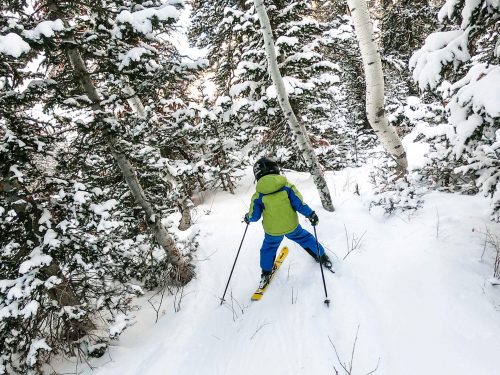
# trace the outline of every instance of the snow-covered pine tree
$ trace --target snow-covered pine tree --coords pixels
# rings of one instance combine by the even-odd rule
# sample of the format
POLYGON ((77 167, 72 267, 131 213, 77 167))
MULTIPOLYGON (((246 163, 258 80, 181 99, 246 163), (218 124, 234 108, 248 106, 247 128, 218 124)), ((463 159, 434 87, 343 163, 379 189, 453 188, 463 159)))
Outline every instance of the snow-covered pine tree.
MULTIPOLYGON (((81 352, 90 355, 102 354, 104 343, 109 336, 100 324, 93 322, 98 314, 102 319, 112 321, 116 310, 127 311, 131 295, 123 284, 110 282, 114 278, 106 272, 111 265, 102 251, 107 243, 105 236, 96 236, 80 222, 80 200, 84 193, 77 188, 83 184, 64 180, 65 175, 56 175, 58 146, 68 134, 61 123, 43 115, 39 101, 56 94, 54 82, 44 77, 43 72, 22 68, 37 55, 13 33, 6 33, 17 43, 13 44, 2 40, 2 56, 0 98, 0 157, 2 168, 0 184, 0 228, 2 235, 0 239, 0 345, 0 373, 26 373, 35 371, 51 351, 75 354, 75 342, 79 340, 81 352), (94 253, 93 261, 87 262, 89 253, 94 253), (19 53, 18 47, 23 45, 23 53, 19 53)), ((90 210, 86 217, 99 218, 90 210)), ((92 193, 85 192, 90 202, 92 193)), ((15 11, 16 7, 10 7, 8 11, 15 11)))
MULTIPOLYGON (((156 284, 164 274, 176 270, 169 266, 175 259, 161 251, 148 228, 148 224, 161 225, 160 216, 172 211, 182 190, 175 166, 168 157, 173 135, 182 133, 174 114, 184 103, 176 104, 169 99, 181 94, 195 77, 199 64, 183 60, 168 40, 166 32, 178 14, 178 2, 104 2, 98 6, 79 4, 76 12, 74 2, 40 2, 36 10, 20 2, 1 3, 0 44, 1 93, 2 178, 1 205, 2 226, 1 253, 2 281, 0 285, 0 322, 2 354, 0 368, 6 371, 25 373, 36 369, 49 353, 75 353, 74 340, 79 339, 79 354, 92 355, 102 354, 105 342, 125 328, 129 319, 126 314, 132 295, 142 292, 129 281, 133 278, 156 284), (158 217, 144 216, 123 179, 123 175, 109 150, 111 145, 127 168, 130 161, 141 166, 139 178, 150 203, 156 206, 158 217), (92 87, 86 92, 81 89, 90 84, 98 94, 92 99, 92 87)), ((128 169, 125 177, 135 179, 133 170, 128 169)), ((187 273, 183 283, 193 275, 187 266, 187 273)))
POLYGON ((413 1, 400 0, 396 1, 381 1, 378 10, 375 14, 379 16, 378 23, 380 31, 380 38, 385 75, 386 89, 386 106, 389 122, 395 127, 401 138, 409 133, 422 120, 433 122, 438 121, 443 110, 440 98, 436 95, 428 93, 419 98, 419 92, 408 69, 409 60, 415 49, 421 45, 429 33, 437 27, 437 21, 435 15, 438 9, 434 1, 424 0, 413 1))
MULTIPOLYGON (((193 275, 191 269, 180 253, 173 238, 167 231, 159 216, 148 199, 137 175, 135 168, 126 155, 124 148, 126 146, 120 133, 120 117, 116 112, 112 111, 116 98, 110 91, 102 89, 112 89, 114 85, 106 86, 108 81, 102 78, 97 85, 93 83, 92 77, 81 52, 73 30, 69 30, 65 30, 61 46, 74 72, 74 77, 88 99, 91 107, 95 114, 93 127, 101 136, 119 168, 137 205, 141 207, 145 215, 145 221, 154 234, 156 241, 166 253, 170 262, 177 267, 177 278, 183 283, 189 281, 193 275), (105 98, 100 94, 104 92, 110 96, 105 98), (97 86, 101 89, 99 93, 97 86)), ((149 37, 154 39, 154 32, 155 22, 167 24, 178 17, 178 12, 173 5, 159 3, 155 4, 147 3, 151 7, 144 9, 143 5, 137 4, 137 10, 123 10, 116 16, 114 28, 108 31, 112 39, 126 42, 129 35, 135 36, 134 41, 139 37, 145 38, 149 37), (154 4, 160 8, 152 7, 154 4)), ((119 54, 114 56, 121 60, 119 67, 126 65, 132 60, 138 61, 143 56, 155 55, 154 51, 143 46, 149 46, 144 39, 142 48, 133 47, 124 54, 119 50, 107 50, 119 54)), ((48 1, 48 17, 54 21, 60 19, 65 28, 69 29, 69 22, 67 18, 72 15, 65 4, 48 1)), ((155 65, 145 65, 145 71, 161 66, 153 59, 148 60, 155 65)), ((104 27, 100 27, 93 35, 96 35, 103 31, 104 27)), ((112 11, 118 4, 113 3, 108 11, 112 11)), ((129 92, 129 81, 125 86, 129 92)), ((139 118, 143 119, 143 114, 139 112, 139 118)), ((156 84, 160 81, 156 75, 156 84)), ((161 42, 160 37, 156 41, 161 42)))
POLYGON ((500 2, 490 0, 472 1, 447 0, 441 8, 438 15, 439 21, 444 24, 444 30, 430 34, 422 47, 412 56, 410 63, 414 78, 421 90, 429 90, 441 94, 446 104, 448 123, 421 129, 421 133, 430 141, 430 161, 425 170, 438 187, 469 192, 474 192, 478 188, 487 196, 491 196, 493 218, 500 221, 500 191, 498 187, 500 172, 498 157, 498 150, 500 143, 500 106, 500 50, 498 41, 500 20, 500 2))
MULTIPOLYGON (((225 103, 225 118, 231 118, 229 125, 247 149, 254 155, 275 155, 285 167, 306 170, 306 165, 297 148, 289 146, 294 143, 283 115, 268 71, 262 34, 252 1, 240 2, 195 2, 193 11, 194 17, 192 34, 201 47, 208 48, 210 63, 217 89, 217 103, 225 103)), ((311 5, 305 1, 288 1, 284 2, 269 2, 268 11, 276 42, 279 67, 285 79, 292 107, 310 134, 310 138, 322 162, 332 168, 344 165, 339 151, 337 125, 334 121, 337 115, 334 102, 337 97, 338 78, 338 66, 329 62, 321 55, 325 25, 313 19, 311 5)))

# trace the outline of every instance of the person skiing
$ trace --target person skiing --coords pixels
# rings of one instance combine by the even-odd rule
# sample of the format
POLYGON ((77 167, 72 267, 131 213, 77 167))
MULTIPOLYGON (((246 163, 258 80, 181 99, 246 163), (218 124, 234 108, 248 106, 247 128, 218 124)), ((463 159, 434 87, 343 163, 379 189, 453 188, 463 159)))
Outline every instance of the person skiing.
POLYGON ((302 196, 293 184, 280 174, 280 169, 276 162, 268 158, 261 158, 254 164, 253 171, 257 182, 255 194, 251 198, 250 211, 244 216, 244 220, 247 224, 258 221, 262 215, 265 235, 260 252, 260 265, 262 270, 260 286, 265 286, 269 281, 277 251, 284 236, 296 242, 310 254, 316 261, 320 261, 325 267, 331 269, 332 263, 326 254, 322 245, 318 243, 320 256, 317 258, 317 243, 315 237, 299 224, 297 212, 307 217, 313 226, 318 225, 319 219, 317 215, 303 200, 302 196))

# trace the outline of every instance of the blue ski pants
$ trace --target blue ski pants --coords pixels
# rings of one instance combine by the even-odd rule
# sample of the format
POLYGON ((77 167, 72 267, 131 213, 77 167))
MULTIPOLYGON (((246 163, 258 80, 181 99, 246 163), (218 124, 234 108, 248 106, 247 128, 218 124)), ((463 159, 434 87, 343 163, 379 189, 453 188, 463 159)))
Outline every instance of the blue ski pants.
MULTIPOLYGON (((314 236, 299 225, 298 225, 296 229, 286 235, 274 236, 266 233, 260 252, 260 265, 263 271, 271 271, 273 266, 277 251, 284 236, 297 243, 302 247, 317 255, 317 249, 316 240, 314 236)), ((324 254, 324 249, 320 243, 319 248, 320 256, 324 254)))

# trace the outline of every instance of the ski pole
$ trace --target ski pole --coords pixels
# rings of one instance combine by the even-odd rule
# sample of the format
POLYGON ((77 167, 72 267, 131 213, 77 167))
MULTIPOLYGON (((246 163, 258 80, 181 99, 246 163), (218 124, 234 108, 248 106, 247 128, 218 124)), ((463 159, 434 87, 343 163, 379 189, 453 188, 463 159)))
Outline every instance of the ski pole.
POLYGON ((319 244, 317 236, 316 228, 317 227, 313 226, 315 238, 316 239, 317 253, 318 260, 320 264, 320 266, 322 278, 324 289, 325 294, 325 298, 324 302, 329 308, 330 301, 328 298, 327 289, 324 274, 323 268, 320 256, 320 251, 319 244))
POLYGON ((226 285, 223 296, 221 299, 221 306, 225 300, 224 299, 226 293, 232 276, 238 257, 244 240, 247 232, 248 226, 249 228, 249 223, 247 223, 241 242, 238 249, 237 254, 235 259, 230 273, 229 278, 226 285))

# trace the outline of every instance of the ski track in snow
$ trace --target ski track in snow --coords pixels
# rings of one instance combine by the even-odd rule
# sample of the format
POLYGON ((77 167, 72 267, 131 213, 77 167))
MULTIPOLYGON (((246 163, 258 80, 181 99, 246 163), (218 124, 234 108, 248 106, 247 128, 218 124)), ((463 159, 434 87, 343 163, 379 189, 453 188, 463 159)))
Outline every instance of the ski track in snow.
MULTIPOLYGON (((173 312, 174 297, 164 300, 159 321, 155 324, 155 314, 144 297, 140 299, 143 308, 136 313, 138 323, 126 331, 105 356, 93 363, 97 368, 92 371, 81 364, 78 370, 85 374, 191 375, 196 374, 222 375, 237 374, 335 374, 334 366, 343 374, 331 342, 335 345, 341 360, 349 363, 356 333, 359 326, 352 375, 366 374, 378 366, 376 374, 393 375, 475 374, 492 375, 500 373, 500 358, 497 354, 500 345, 499 292, 485 281, 493 273, 488 251, 481 262, 484 238, 477 231, 498 230, 488 219, 488 203, 480 197, 433 193, 426 196, 424 208, 413 215, 401 214, 387 218, 376 209, 369 212, 365 198, 371 193, 367 180, 368 168, 364 167, 327 175, 337 212, 329 213, 322 209, 311 178, 305 174, 287 173, 287 177, 295 184, 319 216, 318 237, 335 260, 336 274, 324 273, 332 306, 326 308, 319 266, 298 246, 286 240, 291 252, 261 301, 251 303, 250 298, 260 279, 259 250, 263 235, 260 223, 250 225, 223 307, 219 304, 244 228, 241 219, 246 211, 254 186, 249 176, 244 179, 236 195, 221 193, 208 196, 203 206, 197 209, 199 216, 196 223, 201 229, 197 266, 197 279, 186 288, 179 313, 173 312), (364 235, 361 247, 342 260, 347 251, 346 230, 350 239, 364 235), (361 198, 352 193, 356 182, 360 185, 361 198), (210 210, 210 215, 201 215, 205 210, 210 210)), ((311 226, 302 218, 302 225, 309 230, 311 226)), ((67 370, 72 367, 66 362, 62 367, 67 370)))

